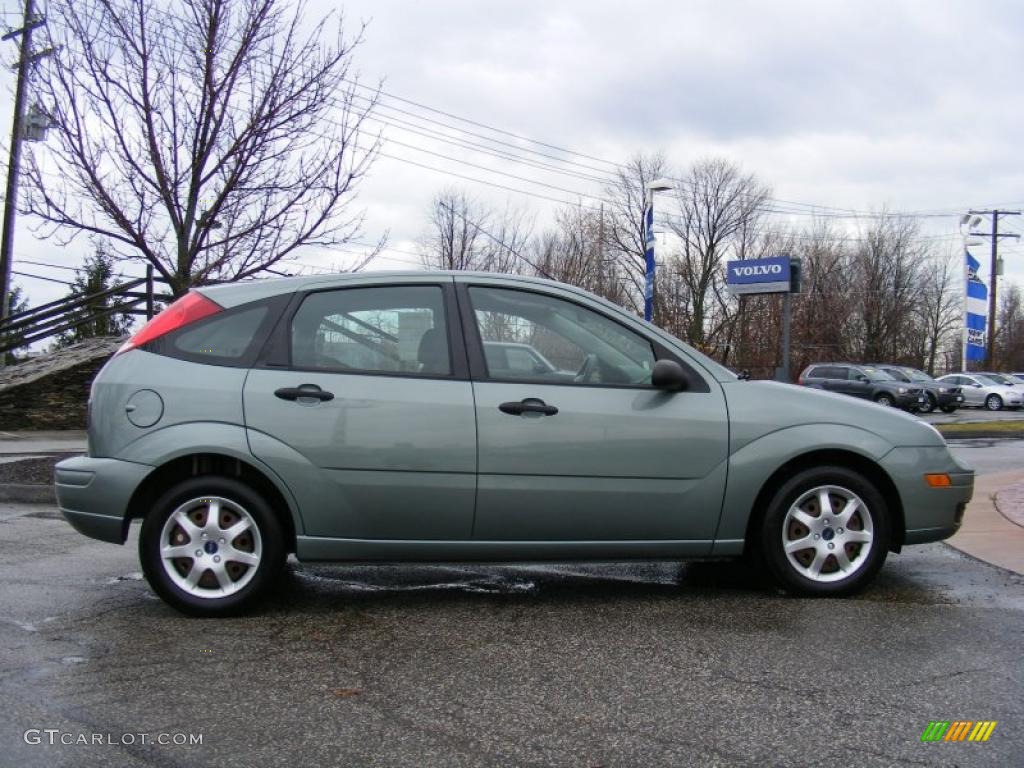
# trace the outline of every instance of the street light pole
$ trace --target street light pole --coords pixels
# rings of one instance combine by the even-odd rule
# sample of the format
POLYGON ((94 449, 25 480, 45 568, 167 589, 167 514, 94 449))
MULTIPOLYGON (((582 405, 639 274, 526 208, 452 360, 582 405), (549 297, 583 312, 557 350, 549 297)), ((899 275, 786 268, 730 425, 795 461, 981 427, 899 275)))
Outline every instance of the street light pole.
POLYGON ((656 268, 655 255, 654 212, 654 193, 658 191, 665 191, 673 188, 672 182, 665 179, 658 179, 648 183, 645 188, 645 199, 643 224, 645 253, 645 273, 644 316, 645 321, 652 322, 654 301, 654 285, 656 268))

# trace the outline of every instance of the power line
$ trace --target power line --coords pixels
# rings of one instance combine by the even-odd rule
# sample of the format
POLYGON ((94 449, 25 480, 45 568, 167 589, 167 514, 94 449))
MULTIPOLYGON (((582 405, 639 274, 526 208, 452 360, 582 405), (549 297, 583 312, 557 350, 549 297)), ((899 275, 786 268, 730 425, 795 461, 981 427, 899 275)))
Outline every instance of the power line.
POLYGON ((61 284, 67 286, 74 286, 73 282, 66 281, 44 276, 27 273, 15 270, 11 270, 11 273, 19 276, 44 281, 61 284))

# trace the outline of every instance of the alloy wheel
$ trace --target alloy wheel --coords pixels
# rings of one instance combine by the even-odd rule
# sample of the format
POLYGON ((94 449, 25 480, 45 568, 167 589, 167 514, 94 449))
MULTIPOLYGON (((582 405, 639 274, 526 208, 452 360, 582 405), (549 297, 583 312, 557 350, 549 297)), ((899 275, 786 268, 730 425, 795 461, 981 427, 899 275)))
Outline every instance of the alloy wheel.
POLYGON ((172 582, 190 595, 201 598, 221 598, 238 592, 252 580, 260 564, 263 548, 259 529, 253 517, 240 504, 227 498, 211 496, 191 499, 178 506, 163 525, 159 543, 161 565, 172 582))
POLYGON ((782 529, 783 549, 791 566, 796 572, 813 581, 824 583, 846 579, 861 569, 867 562, 874 536, 871 513, 861 498, 848 489, 835 485, 813 487, 801 495, 790 507, 785 517, 782 529))

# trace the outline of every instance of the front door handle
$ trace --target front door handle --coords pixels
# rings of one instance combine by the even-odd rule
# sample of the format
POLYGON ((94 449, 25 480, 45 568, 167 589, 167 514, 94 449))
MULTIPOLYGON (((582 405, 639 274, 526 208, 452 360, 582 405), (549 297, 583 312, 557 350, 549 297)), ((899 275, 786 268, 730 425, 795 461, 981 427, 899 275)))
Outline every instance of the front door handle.
POLYGON ((536 398, 527 398, 521 401, 512 401, 503 403, 499 405, 499 410, 506 414, 515 415, 521 415, 525 413, 535 413, 546 416, 552 416, 558 414, 558 408, 545 404, 543 400, 536 398))
POLYGON ((275 390, 274 395, 282 400, 295 401, 301 398, 310 398, 317 399, 321 401, 329 401, 334 398, 334 394, 323 390, 318 386, 314 384, 303 384, 298 387, 286 387, 275 390))

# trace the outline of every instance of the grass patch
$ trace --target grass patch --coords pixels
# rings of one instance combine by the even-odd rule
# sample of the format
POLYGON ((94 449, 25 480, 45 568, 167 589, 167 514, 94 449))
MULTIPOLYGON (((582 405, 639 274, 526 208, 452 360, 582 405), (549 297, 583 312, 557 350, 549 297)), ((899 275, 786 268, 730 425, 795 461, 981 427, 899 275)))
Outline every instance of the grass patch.
POLYGON ((999 435, 1024 435, 1024 420, 1017 420, 1013 421, 1001 421, 947 424, 933 424, 942 435, 955 435, 967 433, 979 433, 999 435))

